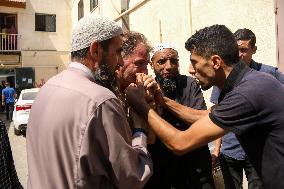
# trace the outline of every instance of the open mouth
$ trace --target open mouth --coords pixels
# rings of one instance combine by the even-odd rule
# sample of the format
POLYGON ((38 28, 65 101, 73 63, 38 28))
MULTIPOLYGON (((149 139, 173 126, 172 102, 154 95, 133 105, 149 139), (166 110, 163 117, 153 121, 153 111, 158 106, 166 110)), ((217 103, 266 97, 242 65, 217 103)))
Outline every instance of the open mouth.
POLYGON ((174 74, 168 73, 161 75, 165 78, 170 78, 174 76, 174 74))

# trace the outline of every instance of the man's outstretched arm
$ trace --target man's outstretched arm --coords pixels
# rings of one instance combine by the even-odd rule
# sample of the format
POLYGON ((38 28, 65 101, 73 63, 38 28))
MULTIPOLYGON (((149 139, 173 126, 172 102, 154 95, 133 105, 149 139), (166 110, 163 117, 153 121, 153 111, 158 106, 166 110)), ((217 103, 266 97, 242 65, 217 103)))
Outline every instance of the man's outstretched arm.
POLYGON ((220 127, 214 124, 210 119, 208 115, 200 119, 190 126, 191 127, 184 131, 181 131, 175 128, 170 124, 164 120, 153 110, 149 108, 148 114, 144 116, 147 118, 149 125, 156 134, 165 145, 172 151, 177 155, 181 155, 204 145, 211 141, 212 141, 224 135, 226 131, 220 127))
POLYGON ((189 125, 195 122, 209 113, 209 110, 199 110, 182 105, 171 99, 166 97, 157 97, 160 98, 164 98, 162 99, 157 100, 162 104, 163 108, 165 108, 170 111, 180 119, 189 124, 189 125))
POLYGON ((156 134, 165 145, 176 154, 181 155, 187 152, 197 148, 224 135, 226 131, 212 122, 208 115, 203 117, 197 121, 188 129, 184 131, 181 131, 175 128, 170 124, 159 116, 147 103, 143 97, 144 96, 139 95, 143 89, 143 85, 138 85, 138 87, 134 87, 132 86, 128 88, 126 96, 129 104, 141 115, 148 121, 149 125, 156 134))

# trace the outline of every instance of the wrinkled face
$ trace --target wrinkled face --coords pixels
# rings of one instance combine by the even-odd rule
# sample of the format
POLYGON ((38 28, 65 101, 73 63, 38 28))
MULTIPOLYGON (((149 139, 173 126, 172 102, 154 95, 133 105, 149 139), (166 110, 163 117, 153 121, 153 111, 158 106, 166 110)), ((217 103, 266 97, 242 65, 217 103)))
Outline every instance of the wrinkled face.
POLYGON ((179 73, 179 68, 178 53, 174 50, 169 48, 167 49, 163 49, 155 53, 152 59, 152 63, 151 64, 154 70, 156 76, 156 80, 159 84, 165 96, 169 97, 170 98, 175 98, 177 87, 177 77, 179 73))
POLYGON ((190 57, 191 64, 189 68, 189 72, 197 81, 200 86, 201 86, 202 90, 206 90, 213 86, 213 82, 215 78, 215 71, 213 67, 213 63, 210 59, 208 60, 197 54, 193 51, 192 50, 190 57))
POLYGON ((255 54, 256 50, 256 46, 252 47, 251 47, 250 43, 249 45, 250 40, 238 40, 237 42, 239 49, 239 55, 240 59, 244 61, 249 67, 250 64, 252 59, 252 55, 255 54))
POLYGON ((131 83, 135 83, 136 81, 136 73, 143 73, 148 74, 147 66, 149 62, 149 54, 146 47, 144 43, 139 43, 134 50, 132 54, 127 56, 123 58, 123 62, 124 62, 123 66, 119 68, 116 72, 122 91, 123 90, 131 83))
POLYGON ((179 65, 178 54, 175 50, 168 48, 169 49, 164 49, 156 52, 153 57, 152 60, 152 66, 154 70, 155 73, 158 74, 164 78, 171 78, 175 76, 179 73, 179 65))

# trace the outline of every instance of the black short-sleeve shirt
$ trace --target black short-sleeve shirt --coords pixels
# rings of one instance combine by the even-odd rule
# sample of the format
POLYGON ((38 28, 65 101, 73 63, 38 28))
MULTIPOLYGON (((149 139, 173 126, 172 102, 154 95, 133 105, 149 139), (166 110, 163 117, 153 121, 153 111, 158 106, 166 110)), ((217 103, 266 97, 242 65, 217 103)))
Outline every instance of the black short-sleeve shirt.
POLYGON ((239 140, 250 160, 263 180, 265 188, 271 188, 275 189, 280 188, 284 188, 284 106, 284 85, 269 74, 258 72, 254 70, 251 70, 245 74, 242 80, 235 86, 231 92, 227 93, 224 98, 209 115, 209 116, 214 123, 224 129, 234 132, 239 140))
MULTIPOLYGON (((214 183, 212 175, 211 164, 211 157, 208 145, 199 148, 191 152, 189 152, 181 156, 177 156, 174 154, 157 138, 155 144, 148 145, 148 149, 151 155, 153 163, 153 169, 154 171, 152 176, 144 189, 155 189, 160 188, 164 189, 175 188, 202 188, 206 186, 209 188, 213 188, 214 183)), ((197 109, 206 109, 206 105, 200 88, 196 81, 192 78, 184 75, 179 75, 177 85, 177 93, 174 100, 183 105, 197 109)), ((176 128, 180 130, 185 130, 191 126, 187 124, 179 119, 169 111, 164 110, 162 116, 166 120, 176 128)))

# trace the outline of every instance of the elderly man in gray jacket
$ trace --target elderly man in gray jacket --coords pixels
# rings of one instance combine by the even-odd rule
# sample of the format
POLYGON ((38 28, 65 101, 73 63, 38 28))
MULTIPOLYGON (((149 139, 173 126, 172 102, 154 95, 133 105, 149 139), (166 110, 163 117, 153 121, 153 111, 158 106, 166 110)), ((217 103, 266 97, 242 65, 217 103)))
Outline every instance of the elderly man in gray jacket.
POLYGON ((127 121, 125 113, 120 101, 115 94, 117 88, 116 84, 115 70, 123 64, 121 53, 122 41, 121 37, 122 29, 112 21, 90 15, 81 19, 73 30, 72 39, 71 56, 72 60, 67 69, 50 79, 41 89, 34 103, 31 111, 27 133, 28 168, 29 172, 28 188, 33 189, 86 188, 108 189, 115 188, 127 189, 142 188, 152 174, 152 163, 146 147, 147 133, 139 117, 134 116, 134 124, 135 128, 131 131, 127 121))

